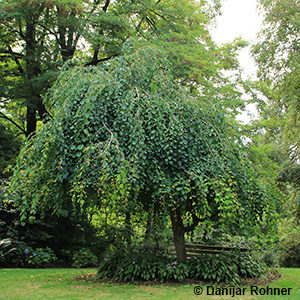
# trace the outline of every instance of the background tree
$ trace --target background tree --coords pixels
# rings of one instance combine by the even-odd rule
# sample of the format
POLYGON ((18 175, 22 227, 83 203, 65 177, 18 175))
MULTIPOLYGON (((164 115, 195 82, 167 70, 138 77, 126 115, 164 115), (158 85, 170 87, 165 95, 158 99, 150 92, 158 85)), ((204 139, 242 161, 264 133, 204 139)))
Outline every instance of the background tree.
POLYGON ((259 89, 267 99, 267 106, 263 106, 262 116, 265 120, 263 125, 270 135, 275 136, 281 143, 281 147, 286 147, 294 161, 299 157, 299 139, 300 135, 299 130, 300 126, 299 119, 300 104, 299 99, 299 29, 300 21, 299 17, 300 9, 299 0, 281 1, 260 0, 261 7, 265 15, 264 27, 260 34, 260 40, 253 48, 253 53, 259 69, 258 74, 260 81, 259 89))
POLYGON ((280 263, 284 266, 297 265, 299 254, 294 242, 299 231, 299 213, 300 209, 299 186, 300 179, 299 156, 299 55, 299 1, 268 1, 260 0, 260 8, 264 16, 264 23, 257 42, 251 50, 258 66, 258 80, 255 84, 257 94, 255 98, 260 99, 257 106, 258 110, 258 119, 251 123, 247 130, 249 157, 260 181, 267 182, 277 187, 281 201, 278 231, 279 245, 269 253, 275 253, 280 263))
POLYGON ((2 83, 0 87, 0 95, 3 105, 0 117, 7 120, 11 120, 13 125, 17 127, 20 132, 28 136, 35 131, 39 120, 43 122, 51 116, 48 111, 44 102, 43 97, 57 76, 59 70, 63 63, 75 57, 83 61, 88 65, 95 65, 119 55, 124 41, 131 36, 137 36, 140 42, 151 42, 165 50, 173 64, 173 71, 181 84, 187 84, 197 92, 201 86, 203 101, 210 101, 210 98, 219 98, 220 106, 229 108, 236 113, 238 108, 244 105, 240 98, 240 93, 232 94, 234 84, 221 75, 221 70, 237 67, 235 50, 243 45, 240 41, 219 49, 212 41, 208 31, 209 24, 218 11, 219 7, 219 1, 202 1, 197 4, 192 1, 184 0, 178 1, 170 0, 160 1, 148 0, 132 1, 66 0, 62 1, 50 0, 36 0, 6 1, 0 3, 0 35, 0 73, 2 83), (224 101, 230 93, 233 99, 224 101), (209 83, 214 80, 214 85, 209 83))
POLYGON ((273 176, 263 176, 276 181, 289 198, 293 198, 296 205, 299 200, 299 180, 300 176, 299 167, 299 149, 300 131, 299 114, 300 108, 299 103, 299 28, 300 22, 299 15, 300 11, 299 6, 299 1, 295 0, 287 1, 265 1, 261 0, 260 5, 261 9, 265 16, 264 23, 264 27, 260 33, 259 38, 259 42, 253 46, 253 54, 257 62, 259 81, 257 84, 258 90, 262 93, 265 98, 258 107, 260 116, 259 120, 253 124, 257 135, 253 140, 255 149, 260 149, 260 153, 267 156, 272 165, 276 164, 275 173, 272 172, 273 176))

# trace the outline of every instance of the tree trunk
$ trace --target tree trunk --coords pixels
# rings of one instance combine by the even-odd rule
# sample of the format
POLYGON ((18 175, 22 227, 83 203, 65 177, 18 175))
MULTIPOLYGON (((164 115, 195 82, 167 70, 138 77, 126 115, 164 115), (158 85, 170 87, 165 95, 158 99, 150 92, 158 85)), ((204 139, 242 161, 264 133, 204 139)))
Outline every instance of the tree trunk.
POLYGON ((27 109, 26 122, 27 120, 26 129, 26 136, 28 136, 34 132, 36 131, 36 123, 37 125, 36 116, 36 112, 35 108, 34 108, 29 105, 28 104, 27 109))
POLYGON ((37 107, 37 95, 39 95, 35 88, 32 85, 31 80, 36 77, 40 74, 40 66, 36 56, 37 56, 36 50, 37 46, 35 38, 36 30, 35 26, 36 23, 35 16, 31 15, 26 17, 26 29, 25 40, 26 44, 25 47, 26 53, 25 60, 26 64, 25 73, 27 81, 28 81, 27 90, 28 95, 24 96, 27 98, 26 132, 26 137, 36 131, 37 121, 36 115, 37 107))
POLYGON ((173 235, 176 254, 177 258, 179 262, 186 262, 187 258, 186 249, 185 245, 184 232, 185 232, 181 216, 180 211, 177 207, 177 209, 173 208, 170 208, 170 214, 172 226, 173 235))

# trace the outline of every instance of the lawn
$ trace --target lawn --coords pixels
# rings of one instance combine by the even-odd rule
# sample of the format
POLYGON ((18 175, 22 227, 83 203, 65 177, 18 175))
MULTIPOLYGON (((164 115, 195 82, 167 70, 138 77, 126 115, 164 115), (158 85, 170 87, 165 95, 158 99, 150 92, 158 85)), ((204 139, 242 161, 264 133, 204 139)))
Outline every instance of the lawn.
POLYGON ((75 278, 83 274, 91 274, 96 273, 96 269, 86 269, 82 270, 78 269, 2 269, 0 272, 0 299, 16 300, 55 299, 158 299, 262 299, 300 299, 300 269, 279 269, 282 276, 279 280, 268 285, 269 287, 288 288, 292 288, 290 296, 250 296, 248 289, 245 296, 226 297, 222 296, 209 296, 205 295, 197 296, 193 293, 194 285, 168 286, 161 285, 157 286, 153 286, 125 284, 118 284, 86 282, 75 278))

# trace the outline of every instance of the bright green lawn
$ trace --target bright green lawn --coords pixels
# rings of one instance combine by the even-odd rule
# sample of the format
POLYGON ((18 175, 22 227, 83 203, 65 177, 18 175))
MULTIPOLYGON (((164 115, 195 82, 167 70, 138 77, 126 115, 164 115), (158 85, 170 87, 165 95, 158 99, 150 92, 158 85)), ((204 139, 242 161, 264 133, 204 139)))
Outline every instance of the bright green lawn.
MULTIPOLYGON (((75 269, 2 269, 0 272, 0 299, 6 299, 10 300, 15 299, 19 300, 52 299, 133 299, 137 300, 142 299, 258 299, 248 294, 245 296, 228 297, 220 296, 207 296, 203 295, 199 296, 194 295, 193 291, 194 285, 174 286, 147 286, 125 285, 78 281, 74 278, 81 274, 96 273, 96 269, 87 269, 83 270, 75 269)), ((292 287, 291 296, 261 296, 258 298, 277 299, 291 299, 300 300, 300 269, 279 269, 283 275, 279 280, 268 286, 284 288, 292 287)))

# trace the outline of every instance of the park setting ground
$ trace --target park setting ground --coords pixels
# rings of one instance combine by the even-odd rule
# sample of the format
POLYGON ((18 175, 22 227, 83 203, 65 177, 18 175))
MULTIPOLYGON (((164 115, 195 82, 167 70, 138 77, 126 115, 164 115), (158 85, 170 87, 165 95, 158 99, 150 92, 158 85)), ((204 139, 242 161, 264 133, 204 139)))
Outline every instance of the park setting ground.
POLYGON ((278 270, 282 276, 277 280, 267 284, 269 287, 286 288, 292 288, 290 296, 250 296, 248 287, 244 296, 210 296, 204 295, 198 296, 194 294, 194 288, 197 284, 155 285, 143 285, 108 283, 80 280, 79 277, 84 277, 88 274, 96 274, 97 269, 2 269, 0 272, 0 299, 18 300, 53 299, 151 299, 242 299, 300 299, 300 268, 282 268, 278 270))

